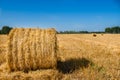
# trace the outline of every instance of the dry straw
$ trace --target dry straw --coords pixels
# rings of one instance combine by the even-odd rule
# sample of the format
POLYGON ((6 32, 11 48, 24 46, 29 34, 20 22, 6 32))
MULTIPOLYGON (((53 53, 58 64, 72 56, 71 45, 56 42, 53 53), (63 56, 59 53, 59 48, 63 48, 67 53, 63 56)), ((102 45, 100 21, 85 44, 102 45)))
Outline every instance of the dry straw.
POLYGON ((18 28, 20 29, 16 28, 14 30, 13 28, 9 35, 8 49, 7 56, 7 62, 9 70, 10 71, 16 71, 20 70, 25 71, 31 70, 51 68, 55 68, 57 63, 57 56, 56 51, 57 47, 56 42, 56 33, 55 29, 33 29, 27 28, 29 29, 18 28))

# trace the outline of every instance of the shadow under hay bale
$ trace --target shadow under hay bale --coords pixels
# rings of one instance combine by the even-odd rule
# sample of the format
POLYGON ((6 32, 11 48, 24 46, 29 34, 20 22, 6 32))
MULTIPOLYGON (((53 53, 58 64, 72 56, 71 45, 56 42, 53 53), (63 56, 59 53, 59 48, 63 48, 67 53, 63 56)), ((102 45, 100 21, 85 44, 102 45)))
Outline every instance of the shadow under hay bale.
POLYGON ((64 62, 58 61, 57 65, 57 69, 61 72, 65 74, 66 73, 71 73, 75 71, 77 69, 83 68, 87 68, 91 63, 92 65, 92 62, 84 58, 81 58, 77 59, 71 59, 64 62))

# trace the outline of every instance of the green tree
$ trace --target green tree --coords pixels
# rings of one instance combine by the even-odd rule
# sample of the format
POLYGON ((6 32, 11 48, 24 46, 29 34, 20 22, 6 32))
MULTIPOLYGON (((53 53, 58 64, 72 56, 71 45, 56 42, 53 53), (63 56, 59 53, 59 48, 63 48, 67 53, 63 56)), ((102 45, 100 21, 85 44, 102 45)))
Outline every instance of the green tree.
POLYGON ((109 28, 105 28, 105 32, 107 33, 111 33, 111 28, 107 27, 109 28))
POLYGON ((120 33, 120 27, 116 26, 111 28, 113 34, 114 33, 120 33))
POLYGON ((111 27, 105 28, 105 32, 108 33, 120 33, 120 27, 119 26, 115 26, 113 27, 109 28, 111 27))
POLYGON ((3 26, 1 30, 1 34, 9 34, 9 33, 12 28, 8 26, 3 26))

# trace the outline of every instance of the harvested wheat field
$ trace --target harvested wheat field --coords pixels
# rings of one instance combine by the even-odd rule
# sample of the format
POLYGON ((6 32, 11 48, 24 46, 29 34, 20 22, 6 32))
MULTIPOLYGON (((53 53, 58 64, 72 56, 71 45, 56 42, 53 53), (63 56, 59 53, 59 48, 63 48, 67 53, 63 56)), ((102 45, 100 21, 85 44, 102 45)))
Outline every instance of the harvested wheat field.
POLYGON ((8 39, 6 38, 8 38, 7 35, 0 35, 0 65, 6 60, 5 57, 6 52, 7 42, 8 39))
POLYGON ((26 72, 22 71, 8 72, 7 71, 8 68, 6 67, 7 63, 6 64, 5 58, 6 50, 1 50, 7 48, 6 45, 3 49, 2 46, 6 44, 7 38, 7 36, 0 36, 0 51, 1 49, 0 56, 0 80, 120 80, 120 38, 120 34, 102 34, 104 35, 98 34, 97 33, 95 38, 92 34, 57 34, 57 48, 58 46, 57 57, 58 61, 57 62, 57 68, 55 69, 44 69, 30 70, 26 72))

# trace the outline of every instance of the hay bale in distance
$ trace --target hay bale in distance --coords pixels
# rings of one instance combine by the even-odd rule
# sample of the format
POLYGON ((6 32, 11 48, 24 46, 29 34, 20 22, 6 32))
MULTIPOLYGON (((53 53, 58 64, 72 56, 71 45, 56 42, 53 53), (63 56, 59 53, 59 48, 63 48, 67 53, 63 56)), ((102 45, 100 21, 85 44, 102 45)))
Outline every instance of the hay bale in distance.
POLYGON ((16 71, 20 70, 24 71, 40 69, 45 68, 43 69, 50 68, 55 68, 57 64, 57 60, 56 47, 57 49, 56 40, 57 40, 56 37, 56 33, 55 29, 35 29, 27 28, 29 29, 25 28, 27 29, 21 28, 14 28, 16 29, 12 29, 9 35, 8 50, 7 54, 7 58, 6 58, 9 69, 9 71, 16 71))
POLYGON ((94 32, 93 37, 96 37, 98 35, 95 33, 94 32))
POLYGON ((101 36, 105 35, 103 34, 105 33, 101 33, 101 36))

